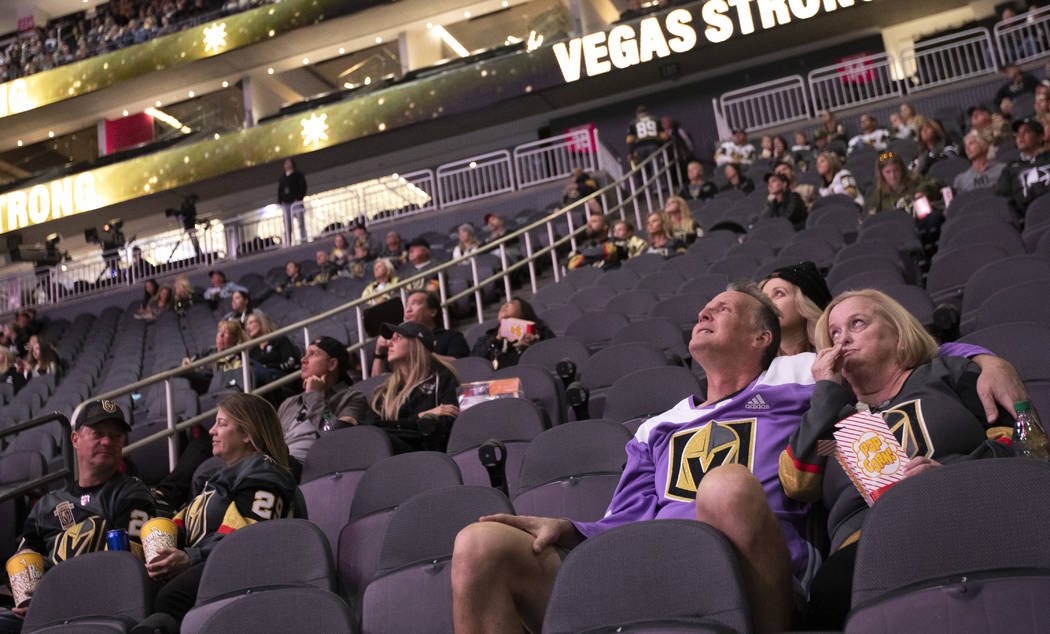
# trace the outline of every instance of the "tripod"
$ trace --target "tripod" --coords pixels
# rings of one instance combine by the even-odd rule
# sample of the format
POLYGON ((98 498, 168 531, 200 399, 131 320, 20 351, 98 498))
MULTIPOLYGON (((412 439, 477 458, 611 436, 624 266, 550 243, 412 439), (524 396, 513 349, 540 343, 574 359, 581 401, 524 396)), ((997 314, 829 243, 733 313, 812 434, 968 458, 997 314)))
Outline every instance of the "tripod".
POLYGON ((173 257, 181 245, 186 236, 189 236, 193 248, 195 253, 195 257, 199 260, 203 258, 203 253, 201 249, 197 233, 197 228, 194 223, 189 226, 184 226, 184 232, 180 237, 179 241, 175 245, 165 261, 170 264, 173 257))

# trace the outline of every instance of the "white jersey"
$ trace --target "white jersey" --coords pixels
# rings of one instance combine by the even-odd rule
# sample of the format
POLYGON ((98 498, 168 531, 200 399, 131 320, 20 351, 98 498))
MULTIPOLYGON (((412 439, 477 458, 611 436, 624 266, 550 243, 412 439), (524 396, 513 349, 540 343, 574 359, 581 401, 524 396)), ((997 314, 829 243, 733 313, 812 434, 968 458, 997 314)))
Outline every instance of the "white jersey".
POLYGON ((853 137, 848 144, 848 153, 851 153, 862 146, 867 145, 880 152, 886 149, 891 136, 890 131, 880 128, 868 133, 863 133, 853 137))
POLYGON ((820 187, 819 192, 821 197, 837 194, 844 194, 851 197, 857 205, 864 207, 864 199, 858 188, 855 180, 851 173, 845 169, 840 169, 834 176, 828 185, 820 187))
POLYGON ((754 146, 750 144, 738 145, 732 140, 728 140, 721 143, 718 147, 715 156, 716 165, 722 165, 730 163, 751 164, 755 156, 755 150, 754 146))

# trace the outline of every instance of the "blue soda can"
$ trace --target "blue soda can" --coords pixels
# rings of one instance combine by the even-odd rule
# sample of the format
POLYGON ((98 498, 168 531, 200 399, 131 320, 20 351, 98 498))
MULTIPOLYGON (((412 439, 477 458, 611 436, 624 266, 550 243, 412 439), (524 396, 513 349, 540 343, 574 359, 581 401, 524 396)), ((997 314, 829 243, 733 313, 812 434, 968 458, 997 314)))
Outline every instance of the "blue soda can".
POLYGON ((126 551, 130 550, 129 540, 127 531, 123 529, 109 530, 106 535, 107 543, 107 549, 110 551, 114 551, 119 550, 126 551))

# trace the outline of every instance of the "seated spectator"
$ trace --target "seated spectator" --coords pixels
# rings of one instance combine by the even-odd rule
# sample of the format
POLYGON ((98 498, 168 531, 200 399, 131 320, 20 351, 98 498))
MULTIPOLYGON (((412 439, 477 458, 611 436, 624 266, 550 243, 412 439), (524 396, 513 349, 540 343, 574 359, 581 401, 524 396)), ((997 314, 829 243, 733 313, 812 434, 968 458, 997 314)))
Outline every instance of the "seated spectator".
POLYGON ((1004 99, 1008 99, 1012 101, 1023 94, 1034 93, 1035 89, 1039 82, 1033 75, 1021 71, 1019 67, 1013 63, 1008 63, 1003 66, 1002 71, 1007 77, 1008 81, 1000 87, 996 93, 994 100, 995 106, 1000 107, 1004 99))
MULTIPOLYGON (((833 555, 823 564, 813 584, 810 601, 813 612, 822 618, 816 627, 841 627, 850 606, 851 582, 859 532, 869 508, 838 463, 817 453, 817 440, 830 437, 836 422, 859 411, 856 402, 872 404, 871 409, 890 419, 905 412, 899 435, 911 460, 904 467, 905 478, 951 461, 1013 456, 1009 441, 1013 428, 990 423, 976 389, 980 368, 964 358, 937 356, 937 344, 910 313, 889 296, 874 290, 846 292, 830 302, 816 326, 817 359, 812 366, 814 385, 810 409, 790 437, 785 458, 780 461, 780 479, 788 496, 798 500, 822 500, 826 508, 834 509, 827 521, 833 555)), ((1013 413, 1001 410, 996 418, 1007 425, 1013 413)))
MULTIPOLYGON (((570 178, 563 191, 562 204, 567 206, 597 191, 598 185, 596 181, 581 168, 577 167, 572 170, 570 178)), ((597 199, 592 199, 586 204, 591 213, 600 213, 600 206, 597 199)))
POLYGON ((284 400, 277 411, 280 425, 291 458, 295 460, 291 469, 296 476, 301 472, 301 465, 314 442, 326 431, 363 423, 366 415, 367 405, 365 397, 359 392, 351 389, 348 375, 350 361, 346 346, 332 337, 323 336, 315 339, 309 344, 301 360, 302 392, 284 400))
POLYGON ((985 139, 979 134, 971 131, 964 139, 964 145, 966 157, 971 163, 970 168, 956 176, 953 185, 954 191, 971 191, 977 189, 992 187, 996 184, 1005 166, 1003 163, 994 160, 985 139))
MULTIPOLYGON (((209 277, 212 285, 203 293, 203 298, 211 302, 216 302, 221 298, 229 298, 236 290, 247 290, 241 286, 227 280, 224 272, 215 270, 209 272, 209 277)), ((179 290, 179 281, 177 277, 176 282, 176 290, 179 290)))
POLYGON ((716 165, 720 166, 730 164, 742 164, 749 165, 754 161, 756 152, 754 146, 748 142, 746 131, 742 128, 738 128, 733 131, 732 139, 724 141, 718 146, 714 158, 716 165))
POLYGON ((515 297, 500 307, 497 319, 520 319, 533 322, 535 332, 526 334, 515 342, 501 337, 499 324, 494 328, 487 331, 475 344, 470 355, 483 358, 491 361, 495 370, 516 365, 525 349, 539 341, 554 338, 554 334, 538 315, 530 304, 521 298, 515 297))
POLYGON ((27 380, 23 373, 18 370, 18 360, 14 352, 8 347, 4 346, 0 346, 0 380, 12 386, 14 394, 16 393, 26 384, 27 380))
POLYGON ((844 168, 838 155, 832 152, 826 152, 819 155, 816 162, 817 171, 820 177, 820 186, 818 192, 821 197, 837 194, 844 194, 852 198, 857 205, 863 207, 864 199, 859 190, 852 174, 844 168))
POLYGON ((795 265, 776 269, 760 285, 762 292, 771 299, 778 310, 778 319, 781 331, 779 354, 784 357, 805 352, 814 352, 815 348, 812 342, 817 320, 832 296, 823 277, 813 262, 806 261, 795 265))
POLYGON ((774 172, 783 176, 788 179, 789 187, 791 191, 798 194, 802 199, 808 211, 818 196, 818 192, 815 186, 808 184, 801 184, 796 181, 794 169, 791 165, 784 163, 779 163, 774 168, 774 172))
MULTIPOLYGON (((184 358, 182 362, 183 368, 199 358, 223 351, 248 341, 248 337, 239 321, 229 320, 218 323, 215 341, 215 346, 190 358, 184 358)), ((204 366, 187 372, 185 376, 198 394, 203 394, 207 392, 216 373, 220 373, 241 367, 241 355, 235 353, 221 358, 214 362, 211 367, 204 366)))
POLYGON ((153 605, 154 613, 136 628, 145 631, 173 632, 178 630, 178 623, 193 606, 207 558, 224 536, 236 530, 261 521, 293 517, 297 482, 289 469, 288 448, 282 439, 280 422, 272 406, 262 398, 253 394, 233 393, 219 399, 215 423, 210 431, 213 455, 222 459, 224 467, 209 478, 202 492, 177 514, 174 521, 179 528, 179 548, 163 551, 145 565, 148 575, 161 585, 153 605))
POLYGON ((1050 175, 1045 166, 1050 165, 1050 153, 1045 150, 1045 130, 1038 120, 1031 118, 1014 123, 1016 145, 1020 155, 1018 159, 1009 162, 1003 169, 995 186, 995 194, 1008 197, 1014 210, 1019 216, 1023 217, 1031 201, 1050 190, 1050 175))
MULTIPOLYGON (((458 227, 458 244, 453 248, 452 257, 456 259, 472 253, 478 249, 481 245, 475 234, 475 230, 473 225, 469 223, 464 223, 458 227)), ((469 264, 469 262, 464 262, 464 264, 469 264)))
POLYGON ((944 158, 958 156, 958 150, 954 145, 948 144, 946 134, 938 121, 930 119, 924 121, 919 133, 918 155, 915 161, 913 170, 922 176, 928 174, 930 167, 944 158))
POLYGON ((355 248, 362 244, 367 251, 366 259, 370 260, 374 257, 372 241, 372 237, 367 228, 362 218, 359 217, 352 225, 352 236, 355 248))
POLYGON ((285 267, 285 278, 277 286, 275 290, 279 293, 289 291, 293 288, 303 286, 309 283, 305 276, 302 273, 300 263, 293 261, 287 261, 285 267))
POLYGON ((174 292, 171 286, 162 286, 159 290, 157 296, 148 308, 148 312, 143 318, 150 321, 157 319, 162 314, 169 311, 174 310, 175 306, 174 292))
MULTIPOLYGON (((262 341, 249 351, 253 373, 259 384, 269 383, 300 368, 301 351, 285 334, 262 341)), ((249 339, 255 339, 269 335, 277 329, 268 315, 259 310, 254 310, 245 321, 245 331, 249 339)))
POLYGON ((376 388, 364 422, 385 429, 396 453, 419 450, 445 451, 451 427, 459 413, 457 392, 460 383, 453 368, 441 358, 433 354, 435 340, 430 330, 418 322, 404 322, 400 325, 384 324, 381 333, 389 342, 387 357, 391 372, 387 380, 376 388))
POLYGON ((685 251, 686 245, 674 237, 669 220, 663 212, 651 212, 647 217, 647 222, 646 226, 649 243, 645 253, 655 253, 667 258, 685 251))
POLYGON ((484 222, 489 232, 489 237, 485 243, 491 243, 501 238, 508 233, 505 221, 498 215, 493 213, 489 213, 484 215, 484 222))
POLYGON ((349 276, 355 279, 362 279, 367 269, 368 264, 372 261, 373 257, 365 238, 355 238, 353 247, 348 266, 349 276))
POLYGON ((388 300, 393 296, 391 292, 382 293, 386 288, 399 282, 399 279, 390 260, 384 257, 380 257, 375 260, 373 264, 373 271, 374 281, 368 284, 364 289, 361 295, 362 299, 376 294, 368 303, 373 306, 388 300))
POLYGON ((782 217, 790 221, 796 230, 804 228, 807 215, 806 205, 798 194, 790 190, 790 182, 786 176, 776 172, 767 175, 767 183, 769 195, 759 216, 760 219, 782 217))
POLYGON ((347 268, 352 254, 350 246, 345 235, 341 233, 335 235, 333 250, 330 253, 330 261, 340 268, 347 268))
POLYGON ((609 236, 609 229, 607 221, 602 214, 594 214, 589 217, 581 240, 577 244, 577 248, 570 256, 567 262, 567 269, 575 269, 587 266, 593 266, 605 269, 619 267, 619 254, 609 236))
MULTIPOLYGON (((76 556, 105 548, 107 530, 126 529, 132 550, 141 554, 140 529, 143 523, 156 515, 155 503, 148 489, 141 481, 122 472, 123 452, 131 426, 127 423, 119 407, 113 401, 101 400, 88 403, 74 422, 75 428, 70 435, 77 468, 75 481, 66 487, 48 492, 36 502, 25 521, 17 552, 34 552, 44 557, 45 570, 76 556)), ((6 610, 0 608, 0 626, 13 625, 17 632, 29 608, 24 606, 10 610, 19 621, 13 622, 3 614, 6 610)))
POLYGON ((174 285, 174 293, 175 309, 180 315, 184 315, 194 303, 203 299, 203 297, 199 291, 193 287, 187 275, 181 274, 175 278, 174 285))
POLYGON ((773 164, 780 163, 794 164, 794 160, 792 152, 790 151, 784 138, 780 136, 776 136, 772 138, 772 146, 771 159, 773 164))
POLYGON ((688 244, 696 240, 697 234, 697 228, 689 210, 688 205, 685 200, 680 197, 675 196, 668 198, 664 208, 664 212, 667 216, 671 224, 672 233, 674 237, 688 244))
MULTIPOLYGON (((470 356, 471 352, 464 336, 459 331, 445 329, 439 319, 441 311, 440 300, 435 293, 418 290, 409 293, 406 297, 402 321, 419 323, 427 328, 432 334, 434 338, 433 354, 447 361, 452 359, 470 356)), ((390 340, 380 335, 376 341, 375 351, 371 374, 376 375, 388 372, 390 367, 386 360, 390 340)))
MULTIPOLYGON (((929 203, 939 200, 941 183, 920 174, 913 174, 907 170, 902 158, 894 152, 886 152, 880 155, 876 167, 875 180, 876 186, 868 205, 869 214, 874 214, 900 208, 913 214, 916 198, 925 197, 929 203)), ((932 222, 932 213, 927 223, 932 222)))
POLYGON ((338 277, 341 269, 336 263, 331 261, 328 252, 323 250, 318 250, 315 255, 316 263, 318 267, 318 271, 310 280, 310 285, 325 285, 330 281, 338 277))
POLYGON ((231 310, 227 314, 223 316, 222 320, 233 320, 245 325, 248 318, 252 313, 254 308, 249 292, 245 290, 236 290, 231 297, 231 310))
POLYGON ((758 152, 758 158, 763 159, 772 159, 773 153, 772 136, 768 135, 763 135, 760 140, 758 152))
POLYGON ((1009 124, 998 114, 994 115, 988 107, 981 103, 970 108, 969 112, 971 123, 971 131, 975 131, 980 134, 990 146, 997 147, 1007 141, 1011 137, 1009 124))
MULTIPOLYGON (((53 345, 41 335, 33 335, 27 347, 27 357, 21 364, 21 370, 24 376, 28 380, 40 375, 51 375, 56 377, 56 383, 62 372, 62 361, 53 345)), ((20 365, 16 362, 16 368, 20 365)))
POLYGON ((646 241, 635 235, 635 228, 631 222, 624 220, 617 220, 613 225, 612 233, 613 241, 620 253, 619 258, 621 262, 627 259, 635 257, 644 253, 648 245, 646 241))
POLYGON ((159 290, 159 285, 157 281, 151 278, 146 280, 143 284, 143 288, 144 292, 142 301, 135 317, 140 319, 144 318, 150 314, 150 305, 154 302, 159 290))
POLYGON ((911 130, 911 138, 918 138, 923 124, 926 120, 922 115, 918 114, 913 106, 909 103, 902 103, 899 108, 899 117, 903 126, 911 130))
POLYGON ((914 130, 910 127, 905 125, 898 113, 890 113, 889 118, 889 130, 890 134, 893 139, 913 139, 917 136, 914 130))
POLYGON ((3 326, 2 334, 0 334, 0 345, 10 350, 17 357, 25 356, 25 347, 28 341, 28 337, 16 322, 6 322, 3 326))
POLYGON ((687 167, 687 174, 688 180, 677 195, 686 200, 706 200, 714 197, 718 190, 716 185, 705 178, 703 165, 697 161, 691 161, 687 167))
POLYGON ((886 149, 890 138, 888 130, 879 127, 878 120, 871 114, 866 113, 861 115, 860 119, 861 133, 850 139, 847 149, 847 153, 851 154, 861 147, 869 147, 880 152, 886 149))
MULTIPOLYGON (((424 237, 417 237, 408 243, 407 247, 408 251, 407 261, 400 272, 401 276, 406 278, 421 274, 434 267, 435 263, 431 260, 430 245, 424 237)), ((408 285, 409 290, 420 290, 437 291, 439 287, 436 273, 419 278, 408 285)))
POLYGON ((810 143, 805 131, 797 129, 794 133, 794 143, 791 148, 791 152, 794 159, 794 164, 804 170, 808 167, 809 157, 813 149, 810 143))
POLYGON ((730 163, 725 165, 724 169, 727 182, 720 190, 725 191, 735 189, 747 194, 753 192, 755 188, 753 181, 748 177, 744 175, 740 164, 734 163, 730 163))
POLYGON ((159 273, 159 269, 154 265, 143 257, 141 248, 138 245, 132 248, 132 262, 131 267, 134 278, 139 279, 153 277, 159 273))
POLYGON ((379 255, 380 256, 388 259, 398 267, 405 261, 405 250, 403 245, 401 236, 395 231, 389 231, 385 237, 385 244, 379 255))
POLYGON ((823 136, 829 143, 833 141, 839 141, 843 143, 847 143, 849 138, 844 125, 838 122, 835 114, 831 110, 826 110, 821 113, 821 124, 820 131, 824 133, 823 136))

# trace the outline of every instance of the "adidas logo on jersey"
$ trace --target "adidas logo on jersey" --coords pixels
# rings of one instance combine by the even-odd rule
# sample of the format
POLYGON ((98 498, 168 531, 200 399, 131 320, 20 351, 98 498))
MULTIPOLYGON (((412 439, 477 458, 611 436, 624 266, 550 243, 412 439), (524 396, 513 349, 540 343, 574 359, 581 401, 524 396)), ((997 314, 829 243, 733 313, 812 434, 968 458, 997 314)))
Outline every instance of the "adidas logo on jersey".
POLYGON ((757 394, 749 400, 745 405, 745 409, 756 410, 767 410, 771 408, 760 394, 757 394))

